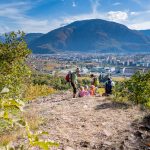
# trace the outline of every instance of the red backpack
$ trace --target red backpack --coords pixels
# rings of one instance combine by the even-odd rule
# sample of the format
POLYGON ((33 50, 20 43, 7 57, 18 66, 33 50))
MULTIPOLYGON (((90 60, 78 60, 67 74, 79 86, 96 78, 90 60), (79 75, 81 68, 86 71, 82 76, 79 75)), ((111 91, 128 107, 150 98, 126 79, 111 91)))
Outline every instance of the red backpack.
POLYGON ((66 78, 65 78, 67 82, 71 82, 71 70, 66 76, 66 78))

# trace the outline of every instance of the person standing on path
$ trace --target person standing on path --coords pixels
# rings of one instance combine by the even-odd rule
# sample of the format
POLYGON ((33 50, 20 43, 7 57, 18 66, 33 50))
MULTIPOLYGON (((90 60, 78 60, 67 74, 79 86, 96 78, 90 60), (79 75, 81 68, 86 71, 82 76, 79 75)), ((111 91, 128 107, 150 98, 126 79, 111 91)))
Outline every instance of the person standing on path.
POLYGON ((77 68, 75 72, 71 73, 71 85, 73 89, 73 98, 75 98, 77 93, 77 80, 79 75, 80 77, 79 71, 80 73, 79 68, 77 68))

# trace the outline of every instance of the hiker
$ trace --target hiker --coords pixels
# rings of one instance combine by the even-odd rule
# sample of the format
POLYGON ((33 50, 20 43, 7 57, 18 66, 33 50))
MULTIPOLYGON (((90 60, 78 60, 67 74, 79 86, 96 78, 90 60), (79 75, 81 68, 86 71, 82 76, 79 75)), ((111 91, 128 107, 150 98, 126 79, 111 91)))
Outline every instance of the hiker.
POLYGON ((105 92, 107 96, 111 94, 112 94, 112 81, 108 76, 108 78, 105 84, 105 92))
POLYGON ((92 85, 90 87, 90 95, 93 96, 95 95, 95 87, 96 86, 92 85))
POLYGON ((84 97, 85 95, 85 91, 83 86, 81 86, 79 92, 79 97, 84 97))
POLYGON ((104 84, 107 80, 109 76, 110 78, 109 74, 100 73, 99 78, 99 83, 103 83, 104 84))
POLYGON ((90 77, 92 78, 91 85, 94 85, 95 87, 95 93, 96 95, 96 91, 98 90, 99 83, 99 79, 98 81, 97 75, 96 77, 94 74, 91 74, 90 77))
POLYGON ((73 98, 75 98, 77 93, 77 79, 79 75, 80 77, 79 72, 79 68, 77 68, 75 72, 69 72, 66 77, 66 81, 70 83, 73 89, 73 98))
POLYGON ((85 85, 84 89, 85 91, 85 96, 90 96, 90 93, 88 85, 85 85))
POLYGON ((98 87, 99 83, 98 78, 93 74, 91 74, 90 77, 92 78, 91 85, 95 85, 93 86, 98 87))

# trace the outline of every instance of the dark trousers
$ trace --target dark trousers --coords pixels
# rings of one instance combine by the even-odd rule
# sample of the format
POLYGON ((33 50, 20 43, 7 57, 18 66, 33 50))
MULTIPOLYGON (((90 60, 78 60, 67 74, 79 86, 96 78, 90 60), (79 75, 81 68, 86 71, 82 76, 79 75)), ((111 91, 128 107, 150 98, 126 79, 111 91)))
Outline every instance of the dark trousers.
POLYGON ((76 94, 77 92, 77 88, 75 83, 71 82, 71 85, 73 89, 73 94, 76 94))

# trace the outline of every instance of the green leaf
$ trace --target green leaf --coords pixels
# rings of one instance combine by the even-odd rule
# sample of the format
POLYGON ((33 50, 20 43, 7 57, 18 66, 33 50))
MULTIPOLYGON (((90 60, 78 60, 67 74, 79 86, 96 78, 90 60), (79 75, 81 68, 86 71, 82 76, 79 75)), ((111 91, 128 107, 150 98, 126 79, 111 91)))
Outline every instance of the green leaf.
POLYGON ((22 127, 25 127, 26 125, 26 124, 25 120, 21 119, 16 122, 16 123, 22 127))
POLYGON ((9 119, 9 116, 7 111, 4 111, 3 119, 4 118, 5 119, 9 119))

